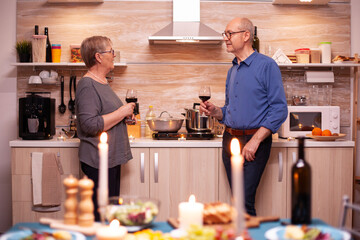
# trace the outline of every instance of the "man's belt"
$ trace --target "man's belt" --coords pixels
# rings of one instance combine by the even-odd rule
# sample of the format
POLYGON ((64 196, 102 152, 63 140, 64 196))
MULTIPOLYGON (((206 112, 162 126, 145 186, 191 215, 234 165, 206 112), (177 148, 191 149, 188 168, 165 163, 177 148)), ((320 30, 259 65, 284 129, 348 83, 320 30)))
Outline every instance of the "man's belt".
POLYGON ((234 136, 240 136, 253 135, 257 132, 258 128, 256 129, 248 129, 244 130, 229 128, 231 127, 226 127, 225 130, 227 132, 234 136))

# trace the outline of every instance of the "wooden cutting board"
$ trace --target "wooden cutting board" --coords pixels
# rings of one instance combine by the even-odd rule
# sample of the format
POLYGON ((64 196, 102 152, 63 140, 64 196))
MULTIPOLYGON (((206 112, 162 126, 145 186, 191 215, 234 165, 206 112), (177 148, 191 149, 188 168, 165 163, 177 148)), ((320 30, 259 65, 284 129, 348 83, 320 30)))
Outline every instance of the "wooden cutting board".
POLYGON ((40 218, 40 223, 48 225, 52 228, 57 229, 73 231, 79 232, 89 236, 97 234, 96 233, 96 231, 99 227, 104 226, 100 223, 96 222, 92 225, 94 226, 86 227, 82 227, 78 225, 72 225, 64 224, 63 220, 54 219, 48 218, 40 218))
MULTIPOLYGON (((268 216, 262 217, 258 216, 254 217, 255 216, 250 216, 249 219, 246 219, 246 227, 249 228, 255 228, 260 226, 260 223, 264 222, 268 222, 279 221, 279 217, 272 216, 268 216)), ((233 223, 230 223, 226 224, 204 224, 204 226, 215 227, 220 226, 224 228, 225 229, 232 228, 234 227, 233 223)), ((179 228, 179 221, 175 218, 169 218, 167 221, 171 226, 175 228, 179 228)))

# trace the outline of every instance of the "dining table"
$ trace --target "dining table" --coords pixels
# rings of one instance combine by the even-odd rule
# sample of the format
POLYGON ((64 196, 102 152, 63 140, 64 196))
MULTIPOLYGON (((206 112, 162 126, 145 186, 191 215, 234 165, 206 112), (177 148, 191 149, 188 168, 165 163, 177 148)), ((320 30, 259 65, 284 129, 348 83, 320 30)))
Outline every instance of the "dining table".
MULTIPOLYGON (((22 222, 14 225, 6 232, 1 236, 0 235, 0 240, 9 240, 22 239, 17 237, 16 233, 19 233, 25 229, 32 229, 41 232, 45 232, 54 231, 48 225, 42 224, 38 222, 22 222), (13 236, 13 238, 9 237, 13 236)), ((253 228, 248 228, 248 232, 252 239, 259 240, 266 239, 265 234, 268 230, 283 226, 290 223, 290 219, 280 219, 279 221, 269 222, 265 222, 261 223, 259 227, 253 228)), ((164 233, 170 232, 175 229, 167 222, 162 222, 155 222, 149 227, 154 231, 160 231, 164 233)), ((324 227, 328 227, 333 228, 320 219, 312 219, 311 226, 324 227)), ((85 240, 94 240, 97 238, 94 236, 85 236, 85 240)))

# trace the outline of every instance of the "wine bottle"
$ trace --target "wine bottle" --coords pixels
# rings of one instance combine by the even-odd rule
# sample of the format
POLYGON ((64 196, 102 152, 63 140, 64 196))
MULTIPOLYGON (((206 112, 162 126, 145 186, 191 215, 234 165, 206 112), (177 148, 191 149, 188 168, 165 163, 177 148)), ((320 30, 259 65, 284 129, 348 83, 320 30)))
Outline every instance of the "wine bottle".
POLYGON ((52 62, 52 57, 51 46, 49 38, 48 28, 46 27, 45 26, 44 33, 47 37, 46 44, 46 62, 52 62))
POLYGON ((35 25, 35 30, 34 35, 39 35, 38 25, 35 25))
POLYGON ((254 29, 254 35, 253 42, 252 46, 255 51, 256 48, 257 52, 261 52, 259 51, 260 49, 260 41, 257 35, 257 26, 255 26, 254 29))
POLYGON ((309 164, 305 161, 304 148, 304 137, 298 137, 298 159, 292 167, 291 176, 292 177, 291 184, 291 224, 311 224, 311 168, 309 164))

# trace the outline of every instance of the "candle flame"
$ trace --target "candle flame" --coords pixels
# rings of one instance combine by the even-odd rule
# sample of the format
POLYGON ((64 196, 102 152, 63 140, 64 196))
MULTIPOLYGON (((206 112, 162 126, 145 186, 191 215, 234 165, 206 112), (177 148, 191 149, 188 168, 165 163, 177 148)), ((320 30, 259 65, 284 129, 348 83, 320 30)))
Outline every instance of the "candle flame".
POLYGON ((190 195, 189 199, 189 203, 195 203, 196 201, 195 197, 192 193, 192 195, 190 195))
POLYGON ((107 139, 108 137, 106 132, 103 132, 100 136, 100 142, 102 143, 106 143, 107 141, 107 139))
POLYGON ((115 219, 111 221, 110 224, 110 228, 115 229, 115 228, 119 228, 120 224, 119 220, 115 219))
POLYGON ((231 141, 231 154, 234 155, 240 155, 240 144, 238 139, 237 138, 233 138, 231 141))

